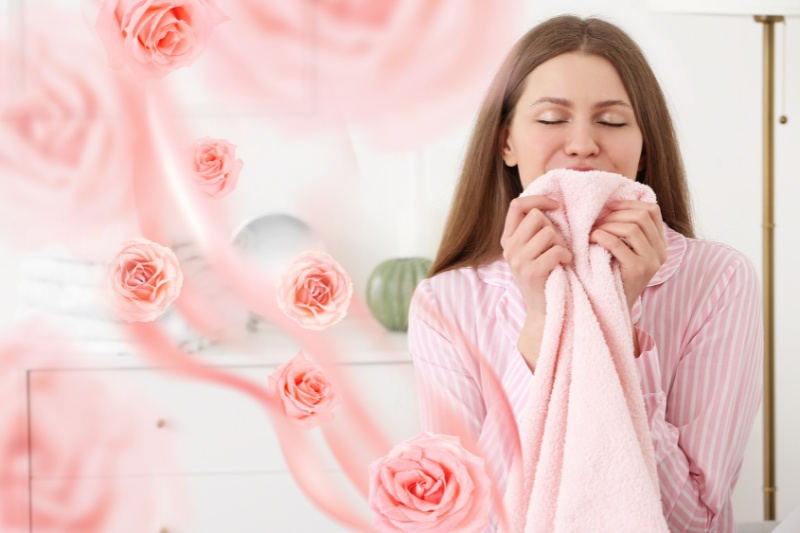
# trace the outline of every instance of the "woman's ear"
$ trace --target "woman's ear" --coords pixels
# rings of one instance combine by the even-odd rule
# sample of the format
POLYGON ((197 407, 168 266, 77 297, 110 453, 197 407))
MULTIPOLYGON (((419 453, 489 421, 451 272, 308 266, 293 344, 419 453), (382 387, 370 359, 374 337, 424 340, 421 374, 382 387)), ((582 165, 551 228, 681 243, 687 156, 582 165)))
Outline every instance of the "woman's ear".
POLYGON ((509 167, 513 167, 517 165, 517 157, 515 152, 509 141, 509 124, 501 125, 500 138, 500 147, 499 145, 500 152, 505 164, 509 167))

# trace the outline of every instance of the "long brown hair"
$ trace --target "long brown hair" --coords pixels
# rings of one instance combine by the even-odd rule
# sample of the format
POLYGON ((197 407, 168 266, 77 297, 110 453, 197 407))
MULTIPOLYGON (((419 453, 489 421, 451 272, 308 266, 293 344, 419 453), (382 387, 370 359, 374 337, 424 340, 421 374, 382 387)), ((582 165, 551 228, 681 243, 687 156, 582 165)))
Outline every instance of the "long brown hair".
POLYGON ((694 236, 690 204, 684 169, 672 120, 663 94, 656 78, 639 47, 623 30, 601 19, 564 15, 547 20, 533 28, 516 43, 497 72, 478 115, 465 158, 441 244, 429 275, 461 267, 479 266, 502 256, 500 242, 509 203, 523 191, 516 167, 508 167, 503 162, 500 149, 503 126, 510 123, 515 105, 523 93, 526 76, 541 63, 564 53, 579 52, 604 58, 615 67, 630 98, 643 138, 643 165, 635 180, 652 187, 657 196, 663 219, 669 227, 688 237, 694 236))

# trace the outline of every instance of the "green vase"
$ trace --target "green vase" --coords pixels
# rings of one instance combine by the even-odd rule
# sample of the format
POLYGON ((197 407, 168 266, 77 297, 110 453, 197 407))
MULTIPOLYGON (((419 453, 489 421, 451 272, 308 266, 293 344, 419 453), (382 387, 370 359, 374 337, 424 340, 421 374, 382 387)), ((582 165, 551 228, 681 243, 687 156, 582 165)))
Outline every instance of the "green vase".
POLYGON ((375 268, 370 275, 367 284, 367 303, 373 315, 383 326, 392 331, 407 331, 409 305, 414 291, 418 283, 425 278, 432 264, 431 260, 420 257, 396 258, 384 261, 375 268))

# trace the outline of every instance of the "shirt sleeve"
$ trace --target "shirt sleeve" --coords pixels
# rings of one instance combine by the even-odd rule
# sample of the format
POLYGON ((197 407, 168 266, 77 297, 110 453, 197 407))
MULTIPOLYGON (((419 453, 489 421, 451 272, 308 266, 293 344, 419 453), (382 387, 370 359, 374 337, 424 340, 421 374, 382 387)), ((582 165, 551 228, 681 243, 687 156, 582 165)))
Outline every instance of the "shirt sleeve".
POLYGON ((721 510, 728 504, 742 463, 745 448, 761 397, 762 381, 763 331, 759 285, 752 265, 742 257, 729 264, 717 281, 702 309, 697 312, 683 341, 680 360, 667 392, 664 390, 657 347, 649 334, 639 331, 640 355, 640 378, 655 452, 664 512, 672 532, 702 532, 727 530, 729 526, 720 519, 721 510))
MULTIPOLYGON (((470 347, 461 330, 465 325, 452 323, 454 313, 443 312, 439 304, 439 296, 429 279, 418 284, 410 306, 408 340, 416 377, 422 430, 435 433, 460 436, 463 445, 486 460, 497 491, 493 497, 502 498, 514 441, 508 434, 507 420, 498 415, 497 407, 491 408, 493 395, 491 388, 484 390, 479 363, 475 358, 474 347, 470 347)), ((498 517, 494 504, 490 502, 489 523, 481 533, 493 533, 496 529, 498 517)), ((446 294, 443 299, 448 306, 464 305, 463 299, 446 294)))
POLYGON ((410 306, 409 317, 408 344, 415 370, 420 408, 421 424, 423 431, 452 435, 465 435, 473 442, 478 441, 486 414, 486 410, 480 385, 476 379, 474 365, 463 357, 463 351, 457 348, 457 340, 449 333, 434 295, 430 280, 424 280, 416 289, 410 306))

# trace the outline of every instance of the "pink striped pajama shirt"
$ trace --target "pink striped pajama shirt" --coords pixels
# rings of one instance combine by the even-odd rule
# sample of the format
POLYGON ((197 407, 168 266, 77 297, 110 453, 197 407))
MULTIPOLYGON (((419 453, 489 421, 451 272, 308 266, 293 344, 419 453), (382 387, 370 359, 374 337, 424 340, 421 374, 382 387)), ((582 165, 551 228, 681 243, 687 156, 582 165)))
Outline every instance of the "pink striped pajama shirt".
MULTIPOLYGON (((760 287, 752 265, 742 254, 722 244, 687 238, 665 226, 669 255, 634 307, 632 318, 638 334, 641 354, 636 361, 655 450, 664 513, 672 531, 736 531, 730 499, 740 471, 744 450, 761 397, 763 343, 760 287)), ((533 377, 516 346, 525 318, 525 303, 506 262, 501 259, 481 267, 452 270, 423 281, 416 289, 409 316, 409 345, 417 376, 423 430, 447 434, 452 428, 445 412, 453 413, 465 426, 494 472, 503 491, 513 451, 514 433, 474 355, 478 351, 501 383, 518 424, 533 377)))

